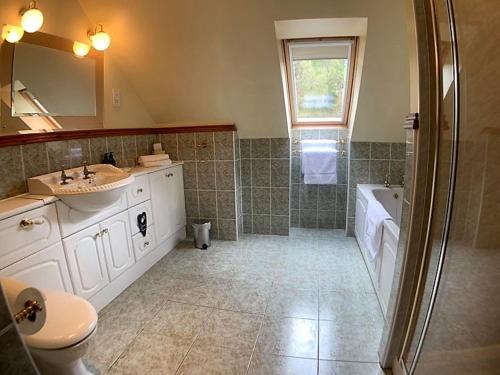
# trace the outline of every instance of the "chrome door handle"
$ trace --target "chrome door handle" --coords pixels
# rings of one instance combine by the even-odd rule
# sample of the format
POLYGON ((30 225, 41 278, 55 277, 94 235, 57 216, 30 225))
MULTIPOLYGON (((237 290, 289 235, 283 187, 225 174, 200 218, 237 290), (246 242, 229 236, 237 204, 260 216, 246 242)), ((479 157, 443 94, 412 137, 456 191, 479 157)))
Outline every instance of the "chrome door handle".
POLYGON ((19 224, 21 228, 25 229, 30 227, 34 225, 41 225, 45 222, 44 219, 22 219, 20 223, 19 224))

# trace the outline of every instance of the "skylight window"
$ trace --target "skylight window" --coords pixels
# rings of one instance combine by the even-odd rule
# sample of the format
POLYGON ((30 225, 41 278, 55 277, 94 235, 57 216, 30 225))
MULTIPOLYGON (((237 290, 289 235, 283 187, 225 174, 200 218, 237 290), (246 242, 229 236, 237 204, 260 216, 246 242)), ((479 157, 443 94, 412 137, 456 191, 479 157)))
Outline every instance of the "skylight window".
POLYGON ((285 50, 288 81, 288 87, 293 126, 297 127, 304 126, 347 126, 350 108, 352 85, 355 64, 356 38, 333 38, 331 39, 323 39, 289 40, 285 41, 285 50))

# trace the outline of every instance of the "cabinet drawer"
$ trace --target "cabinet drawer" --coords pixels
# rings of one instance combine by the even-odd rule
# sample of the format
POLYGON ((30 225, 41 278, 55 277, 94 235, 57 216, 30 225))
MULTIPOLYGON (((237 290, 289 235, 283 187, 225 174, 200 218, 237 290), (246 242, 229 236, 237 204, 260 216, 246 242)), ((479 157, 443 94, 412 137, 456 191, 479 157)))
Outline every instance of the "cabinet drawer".
POLYGON ((141 258, 147 254, 156 247, 154 232, 154 228, 155 227, 151 226, 147 228, 146 236, 143 236, 140 232, 133 236, 134 251, 136 260, 137 262, 141 258))
POLYGON ((12 217, 4 220, 0 221, 0 237, 2 240, 2 245, 0 248, 0 269, 12 264, 30 255, 55 243, 61 239, 59 228, 57 222, 57 216, 55 206, 51 204, 12 217), (22 225, 23 219, 27 225, 22 225))
POLYGON ((128 207, 131 207, 150 199, 150 191, 148 177, 147 175, 143 175, 135 178, 135 181, 128 187, 127 192, 128 207))
POLYGON ((13 278, 36 288, 58 290, 73 293, 73 289, 71 283, 63 248, 61 241, 38 252, 7 267, 0 271, 0 276, 13 278))
POLYGON ((147 199, 147 201, 128 209, 129 214, 129 218, 131 227, 132 235, 139 233, 139 228, 137 222, 138 215, 145 213, 147 222, 146 222, 148 227, 153 224, 153 218, 151 205, 151 201, 147 199))

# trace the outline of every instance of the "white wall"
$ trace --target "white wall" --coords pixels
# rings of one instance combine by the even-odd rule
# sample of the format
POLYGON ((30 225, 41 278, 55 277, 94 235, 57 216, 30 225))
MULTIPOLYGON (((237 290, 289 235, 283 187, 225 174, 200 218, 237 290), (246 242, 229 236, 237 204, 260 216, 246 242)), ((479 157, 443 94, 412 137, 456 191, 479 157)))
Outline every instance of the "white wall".
POLYGON ((287 136, 286 116, 273 21, 279 20, 315 18, 368 17, 368 33, 364 68, 356 124, 353 134, 354 140, 387 141, 401 141, 403 137, 402 124, 404 115, 409 111, 409 77, 405 2, 400 0, 251 0, 222 0, 207 2, 196 0, 151 0, 124 3, 118 0, 81 0, 89 16, 96 21, 102 21, 113 36, 113 50, 121 69, 134 86, 156 123, 234 120, 242 137, 272 137, 287 136))

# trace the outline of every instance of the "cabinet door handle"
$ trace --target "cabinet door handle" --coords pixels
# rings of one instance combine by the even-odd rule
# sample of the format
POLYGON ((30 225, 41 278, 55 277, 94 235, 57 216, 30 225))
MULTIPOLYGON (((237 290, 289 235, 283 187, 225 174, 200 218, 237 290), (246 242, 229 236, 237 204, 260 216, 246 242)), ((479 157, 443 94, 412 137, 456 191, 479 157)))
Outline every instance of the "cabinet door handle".
POLYGON ((173 177, 173 173, 169 173, 165 176, 169 178, 172 177, 173 177))
POLYGON ((45 222, 44 219, 22 219, 20 223, 19 224, 22 229, 28 228, 34 225, 41 225, 45 222))
POLYGON ((140 187, 138 190, 137 188, 137 193, 142 193, 143 191, 142 187, 141 189, 140 187))
POLYGON ((150 244, 150 242, 148 241, 144 243, 144 246, 149 246, 150 244))
POLYGON ((106 228, 101 231, 101 235, 108 234, 109 231, 108 228, 106 228))

